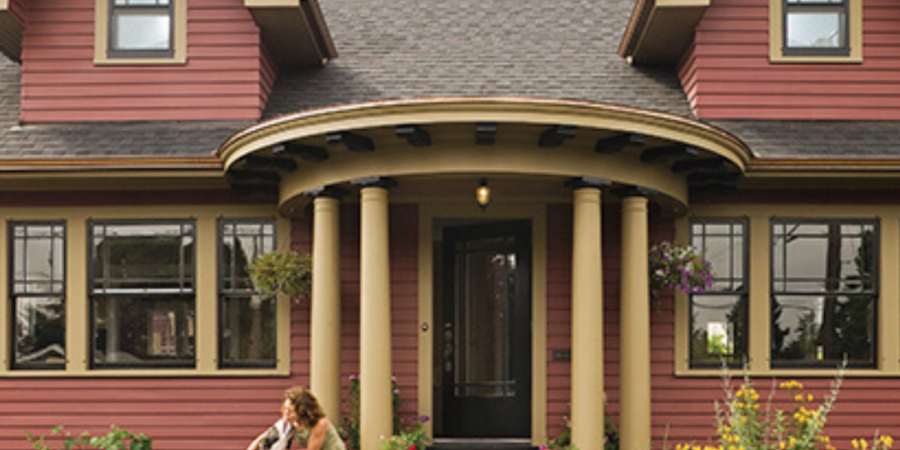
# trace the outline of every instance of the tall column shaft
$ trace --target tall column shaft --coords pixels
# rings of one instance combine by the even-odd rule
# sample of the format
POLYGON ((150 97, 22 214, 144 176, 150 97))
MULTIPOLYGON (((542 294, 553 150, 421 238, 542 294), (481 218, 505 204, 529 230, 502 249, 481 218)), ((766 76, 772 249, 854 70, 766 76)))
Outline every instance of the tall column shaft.
POLYGON ((361 190, 361 214, 360 319, 361 323, 360 338, 361 425, 361 450, 378 450, 381 437, 389 438, 392 434, 391 345, 389 239, 388 204, 388 191, 380 187, 366 187, 361 190))
POLYGON ((601 193, 599 189, 591 187, 574 190, 572 284, 572 380, 571 413, 572 443, 582 450, 602 450, 604 441, 603 419, 604 414, 603 331, 602 271, 601 216, 601 193))
POLYGON ((647 198, 635 196, 624 198, 622 209, 622 241, 620 345, 621 363, 620 386, 620 450, 649 450, 651 444, 650 326, 650 311, 648 265, 648 231, 647 198))
POLYGON ((340 291, 340 235, 339 202, 336 198, 318 197, 314 200, 314 227, 312 263, 311 334, 311 390, 318 398, 327 416, 332 423, 340 423, 341 397, 340 347, 341 324, 340 291))

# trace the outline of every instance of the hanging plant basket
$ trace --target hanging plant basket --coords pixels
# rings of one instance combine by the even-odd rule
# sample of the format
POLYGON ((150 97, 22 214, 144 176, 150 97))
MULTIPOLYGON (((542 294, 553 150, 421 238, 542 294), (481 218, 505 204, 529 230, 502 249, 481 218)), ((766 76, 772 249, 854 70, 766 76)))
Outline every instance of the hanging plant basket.
POLYGON ((703 292, 712 286, 712 267, 699 250, 691 246, 678 245, 667 241, 663 241, 653 246, 649 254, 649 268, 650 294, 651 300, 658 301, 666 289, 677 289, 687 294, 703 292))
POLYGON ((291 299, 296 299, 306 297, 311 293, 311 255, 303 254, 292 251, 278 251, 265 254, 249 264, 247 270, 256 290, 264 297, 273 297, 279 295, 284 295, 291 299))

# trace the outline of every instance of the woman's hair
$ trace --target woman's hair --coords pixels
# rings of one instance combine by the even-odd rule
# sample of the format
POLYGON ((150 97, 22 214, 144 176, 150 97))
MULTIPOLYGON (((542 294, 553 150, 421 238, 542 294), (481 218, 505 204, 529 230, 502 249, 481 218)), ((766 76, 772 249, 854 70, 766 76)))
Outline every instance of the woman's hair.
POLYGON ((298 386, 287 389, 284 394, 284 398, 290 402, 293 412, 297 415, 299 424, 307 428, 311 428, 316 425, 321 418, 326 417, 322 407, 314 395, 308 390, 302 387, 298 386))

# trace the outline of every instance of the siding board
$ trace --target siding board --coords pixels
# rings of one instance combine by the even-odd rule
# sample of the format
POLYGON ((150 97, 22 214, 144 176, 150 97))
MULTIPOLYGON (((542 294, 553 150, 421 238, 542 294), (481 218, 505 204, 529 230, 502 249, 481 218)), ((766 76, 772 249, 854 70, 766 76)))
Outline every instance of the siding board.
POLYGON ((22 98, 21 119, 25 122, 140 121, 155 120, 254 120, 260 118, 267 96, 276 75, 260 56, 261 43, 258 28, 242 0, 191 0, 188 7, 188 62, 182 65, 146 66, 94 66, 94 0, 34 0, 29 3, 29 24, 23 36, 22 98))
POLYGON ((769 62, 768 25, 768 0, 717 0, 710 5, 697 27, 693 41, 679 67, 679 76, 695 114, 702 119, 853 120, 900 120, 900 98, 894 94, 900 90, 900 9, 894 0, 866 0, 863 4, 863 64, 773 64, 769 62))

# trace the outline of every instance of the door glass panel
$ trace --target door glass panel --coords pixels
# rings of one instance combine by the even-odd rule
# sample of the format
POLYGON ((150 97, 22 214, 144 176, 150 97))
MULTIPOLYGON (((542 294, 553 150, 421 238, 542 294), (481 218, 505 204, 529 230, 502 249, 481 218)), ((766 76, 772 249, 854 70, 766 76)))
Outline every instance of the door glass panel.
POLYGON ((456 290, 457 296, 456 329, 455 395, 465 397, 515 397, 515 382, 510 365, 511 357, 510 326, 512 322, 511 314, 515 296, 516 259, 512 239, 494 238, 469 241, 456 246, 456 290))

